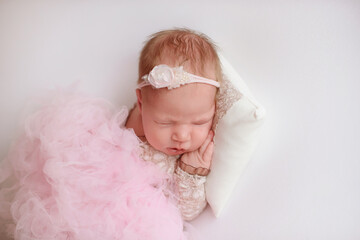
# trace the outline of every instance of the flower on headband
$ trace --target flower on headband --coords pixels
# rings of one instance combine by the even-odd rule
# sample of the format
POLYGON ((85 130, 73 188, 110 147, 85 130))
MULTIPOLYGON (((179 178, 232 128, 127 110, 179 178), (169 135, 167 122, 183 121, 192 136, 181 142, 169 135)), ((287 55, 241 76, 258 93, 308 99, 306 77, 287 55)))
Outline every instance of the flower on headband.
POLYGON ((169 89, 175 88, 180 86, 181 82, 176 78, 179 77, 174 75, 179 75, 174 73, 174 70, 180 69, 178 70, 182 71, 182 66, 178 68, 173 69, 166 65, 159 65, 155 67, 154 67, 147 77, 148 82, 153 86, 156 88, 161 88, 166 87, 169 89))

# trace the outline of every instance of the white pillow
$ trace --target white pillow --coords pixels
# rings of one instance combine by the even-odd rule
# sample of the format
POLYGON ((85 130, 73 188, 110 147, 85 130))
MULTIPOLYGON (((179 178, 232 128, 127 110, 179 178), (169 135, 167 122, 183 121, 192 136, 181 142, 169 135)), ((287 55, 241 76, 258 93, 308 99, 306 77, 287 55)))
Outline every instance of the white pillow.
POLYGON ((223 56, 219 53, 224 79, 218 97, 218 103, 219 107, 215 117, 215 135, 214 140, 215 146, 212 167, 205 186, 207 200, 213 211, 216 217, 219 217, 228 201, 239 178, 254 151, 258 141, 259 136, 258 131, 263 121, 265 114, 265 110, 253 97, 245 83, 234 69, 223 56))

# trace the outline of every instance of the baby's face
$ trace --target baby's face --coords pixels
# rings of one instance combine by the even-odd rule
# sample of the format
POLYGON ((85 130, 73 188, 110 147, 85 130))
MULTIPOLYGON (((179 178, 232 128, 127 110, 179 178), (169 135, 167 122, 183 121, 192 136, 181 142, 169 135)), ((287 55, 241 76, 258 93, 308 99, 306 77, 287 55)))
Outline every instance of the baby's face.
POLYGON ((215 101, 216 87, 210 85, 198 83, 192 83, 172 90, 164 89, 155 90, 150 87, 142 89, 141 100, 141 114, 144 133, 147 140, 154 148, 168 155, 176 155, 196 150, 200 147, 205 140, 211 128, 215 110, 215 101))

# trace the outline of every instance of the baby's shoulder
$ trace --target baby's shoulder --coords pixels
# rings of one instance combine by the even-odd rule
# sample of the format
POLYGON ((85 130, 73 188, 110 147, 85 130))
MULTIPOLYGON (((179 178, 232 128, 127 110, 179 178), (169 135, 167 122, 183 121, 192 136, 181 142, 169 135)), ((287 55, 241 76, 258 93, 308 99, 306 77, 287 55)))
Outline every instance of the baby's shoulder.
POLYGON ((135 104, 133 108, 130 111, 125 124, 125 127, 133 129, 136 135, 140 140, 145 141, 145 137, 142 125, 142 121, 139 109, 137 105, 135 104))

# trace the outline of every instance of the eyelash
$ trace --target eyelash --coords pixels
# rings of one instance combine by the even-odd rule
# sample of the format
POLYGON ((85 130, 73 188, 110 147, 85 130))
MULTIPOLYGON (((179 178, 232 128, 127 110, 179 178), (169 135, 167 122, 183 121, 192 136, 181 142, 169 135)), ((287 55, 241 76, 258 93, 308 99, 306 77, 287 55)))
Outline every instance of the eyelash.
POLYGON ((208 122, 195 123, 193 124, 199 126, 201 125, 203 125, 209 122, 207 121, 208 122))
POLYGON ((163 126, 170 126, 172 124, 170 123, 156 123, 163 126))

